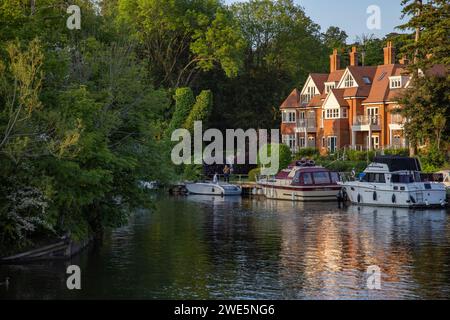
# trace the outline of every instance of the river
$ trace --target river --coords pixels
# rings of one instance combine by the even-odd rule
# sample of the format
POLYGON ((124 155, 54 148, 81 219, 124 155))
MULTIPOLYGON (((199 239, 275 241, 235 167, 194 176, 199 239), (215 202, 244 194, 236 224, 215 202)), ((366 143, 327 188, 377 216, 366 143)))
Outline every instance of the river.
POLYGON ((203 196, 175 197, 155 196, 155 210, 142 210, 132 214, 128 225, 108 233, 102 245, 92 246, 68 262, 58 261, 9 266, 0 266, 0 280, 10 277, 10 288, 0 287, 0 298, 26 299, 257 299, 450 299, 450 217, 445 210, 414 211, 399 209, 351 206, 340 210, 335 203, 298 203, 268 200, 261 198, 226 198, 203 196), (66 286, 66 269, 71 263, 81 267, 81 290, 68 290, 66 286), (381 289, 367 289, 368 266, 378 266, 381 271, 381 289))

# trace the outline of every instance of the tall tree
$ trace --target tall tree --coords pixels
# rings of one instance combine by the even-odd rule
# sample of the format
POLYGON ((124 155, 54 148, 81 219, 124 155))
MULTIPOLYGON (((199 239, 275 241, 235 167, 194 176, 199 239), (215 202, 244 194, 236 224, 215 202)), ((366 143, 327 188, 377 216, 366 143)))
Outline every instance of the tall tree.
POLYGON ((408 69, 412 78, 410 88, 403 93, 401 100, 404 105, 402 112, 408 119, 405 125, 405 131, 410 141, 411 147, 411 154, 415 154, 418 141, 422 139, 434 141, 434 132, 441 131, 441 122, 432 121, 438 116, 445 116, 447 125, 444 131, 443 137, 448 137, 449 128, 448 127, 450 112, 448 107, 450 104, 448 95, 450 82, 448 67, 450 60, 448 53, 450 49, 450 15, 450 3, 445 0, 430 0, 425 3, 420 0, 402 0, 403 14, 410 17, 409 21, 399 28, 415 32, 414 40, 407 41, 402 51, 410 54, 408 55, 414 58, 408 69))
POLYGON ((150 72, 159 85, 176 88, 190 85, 201 71, 211 70, 215 66, 219 66, 229 77, 237 75, 241 62, 241 51, 243 43, 239 30, 229 11, 226 10, 218 0, 200 0, 196 1, 184 0, 173 1, 159 0, 119 0, 119 21, 130 27, 132 33, 140 42, 142 46, 142 57, 147 59, 150 72))

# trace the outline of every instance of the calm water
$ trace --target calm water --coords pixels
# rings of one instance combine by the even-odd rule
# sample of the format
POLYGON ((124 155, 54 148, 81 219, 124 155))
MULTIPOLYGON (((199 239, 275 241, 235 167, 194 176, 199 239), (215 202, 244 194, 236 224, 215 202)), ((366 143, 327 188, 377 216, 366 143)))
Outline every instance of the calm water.
POLYGON ((355 207, 339 210, 336 204, 307 204, 244 198, 225 199, 200 196, 191 196, 186 198, 161 197, 156 200, 156 210, 135 213, 128 226, 116 230, 107 236, 102 246, 93 247, 69 262, 53 262, 15 266, 0 266, 0 282, 8 275, 12 280, 8 290, 0 286, 0 297, 44 299, 59 298, 214 299, 218 298, 245 299, 410 299, 450 298, 450 216, 445 210, 413 211, 398 209, 355 207), (82 291, 67 291, 65 268, 70 264, 78 264, 82 270, 82 291), (381 290, 367 290, 366 285, 366 268, 371 265, 378 265, 382 271, 381 290))

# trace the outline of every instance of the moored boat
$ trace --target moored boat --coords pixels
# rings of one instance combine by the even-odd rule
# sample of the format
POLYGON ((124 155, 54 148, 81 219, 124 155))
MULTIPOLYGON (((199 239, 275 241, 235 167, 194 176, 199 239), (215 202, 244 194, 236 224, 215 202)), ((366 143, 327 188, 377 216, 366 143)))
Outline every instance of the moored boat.
POLYGON ((445 206, 446 202, 446 191, 443 183, 423 180, 420 173, 421 169, 419 161, 415 158, 392 156, 379 156, 366 168, 357 181, 342 182, 342 192, 344 199, 346 198, 351 202, 357 204, 382 206, 397 207, 436 207, 445 206))
POLYGON ((199 182, 195 183, 186 183, 185 187, 190 194, 205 195, 230 196, 242 195, 242 190, 239 186, 231 184, 225 183, 203 182, 199 182))
POLYGON ((257 184, 263 190, 263 194, 268 198, 273 199, 299 201, 336 201, 339 192, 341 188, 338 184, 339 179, 339 174, 320 166, 316 166, 313 160, 300 160, 292 163, 285 169, 281 171, 273 178, 266 177, 258 180, 257 184))

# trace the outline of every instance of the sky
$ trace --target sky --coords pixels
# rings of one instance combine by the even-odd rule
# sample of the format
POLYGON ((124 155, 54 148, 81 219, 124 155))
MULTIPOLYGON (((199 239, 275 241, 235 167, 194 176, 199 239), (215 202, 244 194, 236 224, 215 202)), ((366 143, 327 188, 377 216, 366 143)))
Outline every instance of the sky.
MULTIPOLYGON (((391 32, 402 32, 394 28, 404 22, 401 19, 401 0, 295 0, 295 3, 303 7, 306 13, 314 22, 320 24, 323 33, 330 26, 336 26, 346 31, 349 37, 347 42, 353 42, 357 36, 364 34, 373 34, 378 37, 382 37, 391 32), (380 29, 369 29, 367 26, 367 21, 372 14, 367 12, 368 7, 374 5, 380 7, 380 29)), ((224 0, 228 4, 246 0, 224 0)))

